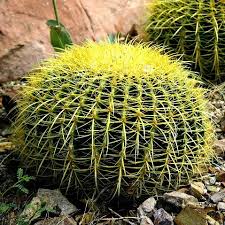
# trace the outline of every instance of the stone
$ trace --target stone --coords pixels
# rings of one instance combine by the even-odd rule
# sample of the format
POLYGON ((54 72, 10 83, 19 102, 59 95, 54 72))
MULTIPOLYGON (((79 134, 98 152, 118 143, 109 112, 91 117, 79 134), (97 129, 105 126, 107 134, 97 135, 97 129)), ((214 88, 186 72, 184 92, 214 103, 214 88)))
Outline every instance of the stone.
POLYGON ((220 191, 220 187, 213 185, 210 185, 206 186, 206 187, 209 192, 211 192, 215 193, 220 191))
POLYGON ((141 218, 140 225, 154 225, 152 221, 149 217, 145 216, 144 216, 141 218))
POLYGON ((173 219, 171 215, 168 213, 162 208, 160 209, 158 209, 154 214, 154 225, 174 225, 173 219))
POLYGON ((0 58, 0 83, 2 83, 8 81, 17 79, 21 77, 26 73, 29 71, 44 58, 45 54, 45 49, 44 45, 38 42, 32 41, 34 42, 31 42, 14 46, 14 49, 10 49, 5 55, 0 58))
POLYGON ((221 202, 225 200, 225 189, 224 189, 221 191, 213 194, 210 198, 213 203, 216 203, 221 202))
POLYGON ((206 216, 208 224, 209 225, 219 225, 221 224, 209 216, 206 216))
POLYGON ((214 142, 213 149, 214 149, 217 156, 223 156, 221 157, 225 156, 225 139, 221 139, 223 140, 217 140, 214 142))
POLYGON ((177 225, 208 225, 207 219, 207 215, 203 210, 199 208, 195 208, 191 206, 187 206, 175 217, 174 221, 176 224, 177 225))
POLYGON ((213 185, 215 184, 217 179, 216 178, 215 176, 211 177, 209 179, 210 184, 213 185))
POLYGON ((140 218, 141 217, 146 216, 150 218, 154 213, 155 212, 156 200, 152 197, 151 197, 146 200, 138 207, 137 212, 140 218))
POLYGON ((225 221, 224 219, 225 219, 223 215, 223 212, 219 211, 215 209, 214 211, 208 212, 208 215, 220 224, 223 224, 223 221, 225 221))
POLYGON ((41 202, 40 198, 36 197, 35 196, 27 206, 26 204, 26 206, 20 215, 19 214, 18 221, 24 221, 24 223, 31 224, 29 223, 33 221, 32 220, 39 218, 41 216, 41 212, 40 210, 42 206, 42 202, 41 202))
POLYGON ((63 196, 61 192, 57 189, 53 190, 47 189, 40 189, 42 188, 38 189, 37 198, 38 196, 41 200, 41 202, 45 202, 47 207, 51 209, 59 208, 61 211, 61 215, 69 215, 79 210, 73 204, 68 201, 66 197, 63 196))
POLYGON ((192 204, 196 205, 197 204, 198 206, 198 199, 191 195, 188 195, 188 194, 176 191, 168 193, 166 193, 164 194, 162 200, 160 201, 159 199, 159 205, 157 201, 157 206, 158 208, 161 207, 165 209, 166 211, 171 212, 179 213, 183 207, 184 208, 187 204, 192 204))
POLYGON ((225 172, 224 171, 220 171, 222 172, 219 172, 216 176, 217 181, 221 182, 225 182, 225 172))
POLYGON ((65 216, 61 216, 61 217, 48 218, 44 220, 39 221, 33 225, 77 225, 77 223, 73 218, 65 216))
POLYGON ((203 195, 208 191, 205 189, 205 185, 201 182, 194 182, 190 184, 190 190, 192 195, 199 199, 202 198, 202 194, 203 195))
POLYGON ((224 133, 225 131, 225 122, 224 117, 223 119, 220 123, 221 129, 224 133))
MULTIPOLYGON (((47 57, 53 52, 49 39, 49 29, 46 24, 46 20, 55 18, 53 11, 52 0, 37 1, 35 0, 22 0, 19 4, 17 0, 6 1, 0 0, 0 82, 3 82, 16 79, 22 76, 30 70, 34 64, 47 57)), ((127 34, 135 27, 139 27, 143 22, 142 20, 146 2, 150 0, 97 0, 93 1, 87 0, 75 0, 73 1, 58 1, 58 7, 61 22, 67 27, 73 39, 74 43, 81 43, 88 39, 93 41, 104 39, 110 34, 119 32, 123 34, 127 34)))
POLYGON ((220 202, 217 204, 217 208, 220 212, 221 211, 225 212, 225 202, 220 202))
POLYGON ((176 191, 179 192, 188 194, 189 193, 189 189, 185 187, 183 188, 181 188, 176 191))

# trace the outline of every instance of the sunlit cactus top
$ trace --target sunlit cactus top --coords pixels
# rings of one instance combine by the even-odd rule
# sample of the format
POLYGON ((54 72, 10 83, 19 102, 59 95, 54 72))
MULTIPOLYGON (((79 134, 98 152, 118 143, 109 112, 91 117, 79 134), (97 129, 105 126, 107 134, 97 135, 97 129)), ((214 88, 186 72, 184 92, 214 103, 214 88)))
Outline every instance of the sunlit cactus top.
POLYGON ((193 69, 197 70, 203 78, 210 80, 220 82, 225 80, 225 0, 152 0, 149 5, 147 20, 145 25, 145 29, 147 34, 147 39, 160 44, 167 46, 175 52, 181 54, 184 60, 193 62, 193 69))
POLYGON ((17 149, 26 165, 34 168, 40 174, 57 177, 62 187, 73 188, 79 193, 86 193, 91 195, 96 192, 109 197, 119 194, 126 194, 135 197, 149 194, 156 190, 174 188, 186 182, 195 173, 200 173, 203 166, 207 165, 213 153, 211 149, 212 135, 212 128, 207 116, 203 90, 190 72, 184 69, 180 63, 163 54, 160 49, 143 45, 98 43, 90 43, 79 46, 74 46, 57 57, 50 59, 38 70, 29 76, 27 86, 22 90, 19 105, 19 115, 15 124, 15 133, 17 149))

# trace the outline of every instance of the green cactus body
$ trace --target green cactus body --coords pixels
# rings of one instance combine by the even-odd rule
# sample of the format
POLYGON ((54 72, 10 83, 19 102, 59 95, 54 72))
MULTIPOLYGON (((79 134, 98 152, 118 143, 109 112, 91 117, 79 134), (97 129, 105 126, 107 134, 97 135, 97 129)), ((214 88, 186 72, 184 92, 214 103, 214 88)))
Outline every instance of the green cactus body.
POLYGON ((204 90, 198 86, 190 71, 185 70, 180 63, 163 54, 161 50, 155 47, 147 47, 140 44, 134 46, 130 44, 88 43, 83 46, 75 46, 61 54, 56 58, 48 60, 39 70, 28 77, 28 83, 21 93, 21 98, 19 102, 19 115, 15 124, 15 136, 17 149, 27 166, 35 168, 37 173, 54 176, 61 180, 61 186, 74 187, 78 192, 92 194, 97 190, 111 197, 115 194, 127 194, 135 197, 149 194, 156 190, 174 188, 184 183, 195 173, 200 173, 202 166, 207 165, 213 154, 211 147, 213 135, 212 128, 207 116, 204 90))
POLYGON ((225 80, 225 4, 225 0, 154 0, 149 5, 148 15, 146 21, 145 28, 147 39, 163 45, 167 46, 176 53, 181 53, 183 60, 192 62, 194 69, 200 72, 201 76, 207 79, 220 82, 225 80))

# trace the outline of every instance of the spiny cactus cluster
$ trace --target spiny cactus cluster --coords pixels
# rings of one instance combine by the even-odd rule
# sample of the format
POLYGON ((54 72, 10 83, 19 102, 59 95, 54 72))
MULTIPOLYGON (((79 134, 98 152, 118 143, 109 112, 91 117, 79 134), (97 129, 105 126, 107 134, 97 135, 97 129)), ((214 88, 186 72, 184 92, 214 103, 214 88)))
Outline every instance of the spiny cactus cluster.
POLYGON ((225 0, 153 0, 149 5, 148 15, 146 21, 145 28, 147 39, 166 46, 173 50, 176 53, 181 53, 183 60, 192 62, 193 69, 198 71, 204 79, 220 82, 225 80, 225 4, 225 0))
POLYGON ((135 197, 149 194, 156 190, 172 188, 184 183, 195 173, 200 173, 203 165, 207 165, 213 153, 211 149, 212 133, 212 128, 207 116, 206 103, 203 96, 204 90, 198 86, 198 82, 192 78, 192 73, 184 69, 180 63, 161 53, 160 49, 139 44, 135 45, 130 44, 88 43, 83 46, 75 46, 54 58, 47 61, 40 69, 29 76, 27 86, 23 89, 19 103, 19 115, 15 124, 15 132, 17 151, 21 156, 25 164, 36 169, 37 173, 55 177, 60 180, 61 185, 68 188, 73 187, 80 193, 92 194, 96 192, 104 193, 109 197, 116 195, 125 194, 135 197))

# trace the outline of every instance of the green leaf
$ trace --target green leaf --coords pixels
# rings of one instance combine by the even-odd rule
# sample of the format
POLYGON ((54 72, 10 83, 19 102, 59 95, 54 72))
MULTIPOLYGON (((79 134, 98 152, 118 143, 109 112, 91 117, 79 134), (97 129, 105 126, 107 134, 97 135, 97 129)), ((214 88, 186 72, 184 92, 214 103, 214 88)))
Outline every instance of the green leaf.
POLYGON ((51 43, 55 51, 61 51, 67 47, 68 46, 73 44, 69 31, 67 30, 63 24, 59 23, 55 20, 49 20, 48 19, 47 24, 50 28, 50 37, 51 43))
POLYGON ((29 182, 30 180, 34 180, 35 178, 33 176, 25 175, 22 177, 21 176, 21 180, 25 182, 29 182))
POLYGON ((14 207, 16 206, 12 203, 0 203, 0 215, 1 215, 8 212, 8 211, 14 207))
POLYGON ((29 192, 29 190, 22 185, 21 184, 17 184, 16 187, 23 193, 28 194, 29 192))
POLYGON ((23 174, 23 169, 22 168, 18 168, 17 173, 17 179, 20 180, 22 178, 23 174))

